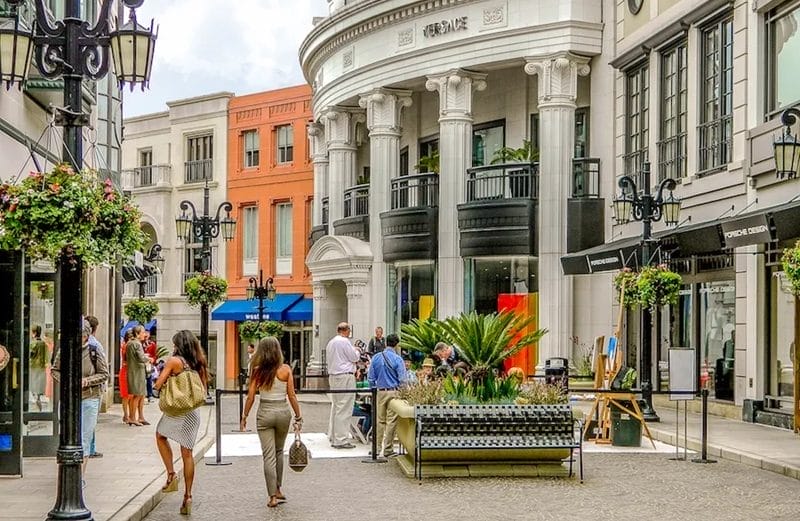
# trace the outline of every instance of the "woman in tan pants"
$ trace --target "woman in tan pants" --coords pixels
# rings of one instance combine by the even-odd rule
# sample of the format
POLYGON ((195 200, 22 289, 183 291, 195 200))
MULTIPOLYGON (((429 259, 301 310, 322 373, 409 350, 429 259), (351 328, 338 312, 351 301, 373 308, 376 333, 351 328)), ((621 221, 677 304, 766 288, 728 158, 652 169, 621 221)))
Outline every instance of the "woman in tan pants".
POLYGON ((251 372, 247 398, 244 408, 244 414, 240 421, 240 429, 245 430, 248 415, 254 403, 256 392, 260 398, 256 424, 262 450, 264 473, 269 498, 268 507, 274 507, 286 499, 281 490, 283 471, 283 449, 291 420, 291 408, 294 412, 294 428, 299 430, 302 425, 301 411, 296 396, 291 368, 283 362, 282 352, 278 340, 273 337, 267 337, 260 341, 251 363, 251 372))

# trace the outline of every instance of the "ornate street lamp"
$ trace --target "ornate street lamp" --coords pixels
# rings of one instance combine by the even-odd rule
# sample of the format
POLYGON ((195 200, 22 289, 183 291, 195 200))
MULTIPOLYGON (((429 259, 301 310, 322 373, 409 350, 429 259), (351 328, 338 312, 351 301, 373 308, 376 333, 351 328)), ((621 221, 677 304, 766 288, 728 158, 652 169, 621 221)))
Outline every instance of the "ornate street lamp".
MULTIPOLYGON (((155 267, 158 272, 162 272, 165 263, 165 259, 161 254, 162 246, 156 242, 150 249, 144 260, 151 263, 155 267)), ((138 281, 139 289, 139 298, 144 300, 147 282, 147 277, 143 277, 138 281)))
MULTIPOLYGON (((264 307, 264 299, 272 301, 276 296, 276 289, 273 284, 275 280, 271 277, 268 278, 265 287, 263 277, 263 270, 260 269, 258 279, 254 277, 249 277, 249 284, 246 290, 246 296, 247 300, 253 300, 257 298, 259 300, 258 311, 258 323, 261 324, 263 320, 264 307)), ((248 376, 247 371, 241 365, 242 357, 240 341, 238 351, 238 357, 240 368, 238 381, 239 389, 239 412, 241 417, 243 413, 243 389, 248 376)))
MULTIPOLYGON (((681 201, 674 196, 673 192, 678 182, 670 178, 663 180, 659 185, 655 194, 651 194, 650 177, 650 162, 644 162, 642 169, 643 190, 639 193, 635 181, 629 176, 622 176, 618 182, 621 192, 613 202, 614 214, 617 224, 627 224, 631 219, 643 222, 642 245, 642 266, 650 265, 652 238, 651 223, 663 219, 668 226, 674 226, 679 223, 681 201), (664 190, 669 190, 668 197, 664 197, 664 190)), ((642 394, 645 404, 642 410, 643 418, 648 421, 660 421, 652 405, 652 365, 651 358, 652 344, 651 340, 652 324, 652 316, 649 306, 643 306, 641 310, 640 334, 641 338, 640 374, 642 394)))
MULTIPOLYGON (((119 5, 129 8, 131 20, 135 20, 135 11, 145 0, 102 0, 97 21, 93 24, 82 17, 81 0, 64 0, 64 19, 53 21, 45 0, 5 0, 11 11, 11 17, 0 25, 0 80, 9 88, 16 83, 20 88, 27 79, 33 55, 39 72, 47 79, 63 79, 63 107, 56 107, 56 124, 63 126, 64 160, 79 172, 83 166, 83 126, 89 125, 89 117, 83 113, 81 88, 84 79, 98 80, 107 75, 110 65, 109 48, 115 39, 146 38, 150 41, 149 54, 144 58, 131 58, 132 47, 118 39, 119 52, 113 58, 119 62, 114 64, 118 81, 148 85, 152 63, 152 46, 156 37, 153 31, 136 26, 127 35, 111 25, 111 6, 119 5), (27 4, 35 15, 35 32, 28 29, 19 21, 19 10, 27 4), (124 63, 132 63, 130 70, 124 67, 124 63)), ((71 248, 65 248, 59 264, 63 302, 59 316, 62 332, 59 342, 61 371, 60 388, 57 498, 54 507, 48 514, 47 520, 92 520, 92 514, 85 506, 81 481, 81 463, 84 457, 81 442, 81 364, 80 355, 83 300, 82 283, 83 263, 81 258, 73 254, 71 248)))
MULTIPOLYGON (((202 244, 200 255, 201 264, 200 272, 211 272, 211 240, 221 235, 226 242, 232 240, 235 232, 236 222, 230 214, 233 208, 231 202, 225 201, 219 205, 214 216, 210 216, 210 192, 207 178, 204 187, 203 214, 198 216, 194 205, 188 200, 181 201, 179 205, 181 213, 175 220, 178 239, 187 241, 192 238, 202 244), (220 218, 223 209, 226 213, 225 217, 220 218)), ((208 331, 209 309, 207 304, 201 304, 200 340, 203 348, 208 354, 208 331)))
POLYGON ((791 126, 797 123, 800 118, 800 109, 794 107, 790 107, 783 112, 781 116, 781 121, 784 126, 784 133, 774 141, 774 156, 776 171, 776 176, 780 179, 786 178, 791 179, 797 176, 800 165, 800 142, 798 142, 797 137, 791 134, 791 126))

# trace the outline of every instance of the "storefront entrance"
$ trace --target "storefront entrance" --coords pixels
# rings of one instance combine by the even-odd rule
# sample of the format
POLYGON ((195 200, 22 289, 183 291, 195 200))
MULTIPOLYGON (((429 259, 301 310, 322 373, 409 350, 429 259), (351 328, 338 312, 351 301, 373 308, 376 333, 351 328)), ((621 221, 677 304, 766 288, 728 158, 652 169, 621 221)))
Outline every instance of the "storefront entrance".
POLYGON ((24 346, 22 321, 23 285, 22 255, 15 252, 0 251, 0 298, 4 304, 0 308, 0 475, 22 476, 22 415, 24 391, 22 387, 23 355, 24 346))

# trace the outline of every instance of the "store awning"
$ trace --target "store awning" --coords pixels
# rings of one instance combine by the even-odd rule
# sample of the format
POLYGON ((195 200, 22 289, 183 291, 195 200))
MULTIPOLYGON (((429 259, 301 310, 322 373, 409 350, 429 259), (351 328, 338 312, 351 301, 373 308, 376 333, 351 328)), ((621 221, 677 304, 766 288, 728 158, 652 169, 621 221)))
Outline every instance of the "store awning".
MULTIPOLYGON (((258 299, 253 300, 228 300, 212 311, 211 316, 211 320, 232 321, 259 320, 259 313, 258 309, 259 303, 258 299)), ((303 298, 303 294, 297 293, 277 294, 274 300, 264 300, 263 320, 283 321, 288 319, 285 316, 285 311, 303 298)))
POLYGON ((578 275, 617 270, 627 266, 632 267, 636 266, 638 262, 637 254, 641 243, 641 237, 627 237, 565 256, 561 257, 562 269, 565 275, 578 275))
POLYGON ((653 235, 656 237, 664 237, 669 236, 674 237, 677 243, 680 257, 686 257, 694 255, 718 252, 725 247, 720 231, 720 226, 718 222, 704 222, 696 224, 674 228, 667 228, 653 235))
POLYGON ((288 321, 313 321, 313 300, 310 298, 302 298, 285 311, 284 318, 288 321))
POLYGON ((800 201, 796 201, 779 207, 771 212, 773 221, 775 227, 776 239, 781 240, 792 239, 800 237, 800 201))

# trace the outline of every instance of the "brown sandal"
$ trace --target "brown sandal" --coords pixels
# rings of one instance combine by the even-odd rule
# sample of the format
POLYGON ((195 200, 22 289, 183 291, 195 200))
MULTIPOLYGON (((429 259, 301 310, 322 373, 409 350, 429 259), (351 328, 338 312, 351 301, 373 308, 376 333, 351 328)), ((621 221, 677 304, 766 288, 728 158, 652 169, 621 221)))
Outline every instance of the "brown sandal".
POLYGON ((169 492, 173 492, 178 490, 178 484, 177 475, 174 471, 167 474, 167 480, 165 485, 163 486, 161 490, 166 493, 169 492))

